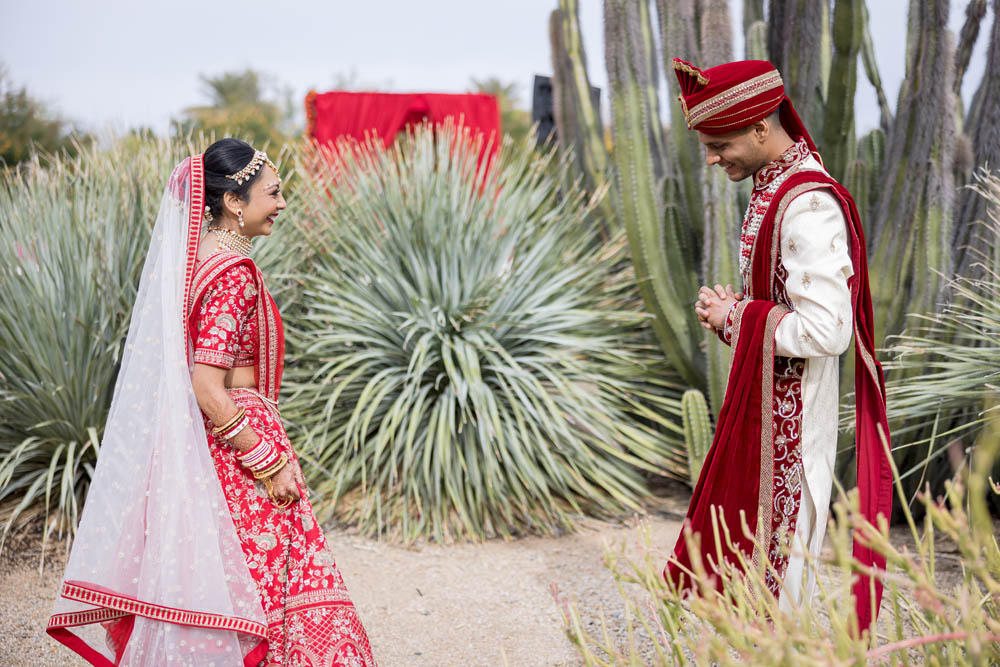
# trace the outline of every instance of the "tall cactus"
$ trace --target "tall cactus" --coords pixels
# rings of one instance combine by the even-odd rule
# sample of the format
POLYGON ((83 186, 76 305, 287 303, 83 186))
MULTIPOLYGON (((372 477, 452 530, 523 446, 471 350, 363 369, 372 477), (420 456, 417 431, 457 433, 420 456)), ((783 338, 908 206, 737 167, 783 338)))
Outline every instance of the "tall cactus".
MULTIPOLYGON (((985 73, 971 103, 965 126, 972 143, 975 165, 989 165, 990 169, 1000 166, 1000 106, 997 102, 1000 98, 1000 0, 992 0, 993 22, 988 47, 985 73)), ((980 237, 983 228, 976 222, 986 219, 987 213, 985 200, 970 190, 961 192, 953 244, 956 266, 963 275, 975 274, 973 267, 980 259, 975 249, 983 247, 980 237)))
MULTIPOLYGON (((558 134, 565 147, 573 150, 588 188, 593 191, 606 187, 611 177, 611 164, 604 142, 599 110, 592 98, 579 19, 578 0, 560 0, 559 9, 555 10, 550 20, 550 33, 554 71, 553 83, 555 102, 555 116, 558 134)), ((607 220, 615 220, 617 216, 617 193, 612 187, 601 203, 601 212, 607 220)))
POLYGON ((707 453, 712 443, 712 430, 709 412, 704 395, 696 389, 691 389, 683 393, 681 403, 682 423, 687 451, 690 480, 693 486, 697 481, 707 453))
POLYGON ((818 132, 821 126, 823 105, 822 90, 822 60, 829 43, 824 32, 824 11, 828 12, 828 3, 814 0, 771 0, 770 5, 768 48, 770 59, 782 74, 787 95, 791 98, 804 122, 811 132, 818 132))
POLYGON ((885 335, 901 332, 906 312, 932 312, 942 290, 940 273, 949 274, 951 261, 949 249, 954 195, 952 164, 956 126, 955 102, 951 84, 954 71, 954 47, 947 26, 949 0, 911 0, 906 70, 897 105, 897 115, 888 137, 887 154, 875 217, 881 221, 874 241, 872 285, 874 307, 882 316, 876 319, 876 342, 883 341, 885 335))
POLYGON ((854 105, 857 80, 857 63, 864 30, 863 0, 836 0, 833 19, 832 40, 834 53, 829 80, 826 109, 819 148, 823 156, 825 168, 836 178, 844 179, 855 150, 854 105))
POLYGON ((696 136, 687 129, 687 124, 680 105, 675 102, 680 92, 672 68, 672 60, 676 57, 691 62, 700 62, 700 46, 698 42, 698 24, 695 0, 657 0, 656 4, 664 69, 666 77, 671 146, 681 193, 681 204, 689 222, 689 245, 692 249, 694 265, 699 266, 702 251, 700 234, 704 218, 700 170, 695 167, 700 161, 701 148, 696 136))
POLYGON ((648 91, 658 83, 650 78, 650 44, 645 38, 649 30, 649 14, 640 10, 639 3, 632 0, 604 0, 606 61, 611 92, 615 149, 614 153, 621 199, 621 211, 631 248, 638 284, 646 306, 654 315, 653 325, 660 343, 671 362, 686 381, 697 387, 705 386, 703 355, 699 348, 700 332, 691 305, 698 290, 691 257, 685 255, 681 241, 684 223, 676 208, 664 206, 654 164, 658 147, 651 145, 651 123, 659 123, 659 111, 648 91))

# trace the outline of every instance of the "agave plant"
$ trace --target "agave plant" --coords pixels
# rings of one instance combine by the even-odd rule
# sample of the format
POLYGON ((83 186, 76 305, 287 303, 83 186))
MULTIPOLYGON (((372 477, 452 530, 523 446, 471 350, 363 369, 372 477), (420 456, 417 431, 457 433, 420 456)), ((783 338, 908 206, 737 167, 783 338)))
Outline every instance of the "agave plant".
POLYGON ((38 158, 16 171, 6 171, 0 185, 0 366, 0 518, 6 531, 19 520, 51 513, 49 528, 68 532, 73 530, 97 455, 140 272, 165 177, 187 147, 187 140, 169 142, 137 137, 106 148, 79 145, 76 157, 48 156, 44 169, 38 158))
POLYGON ((393 146, 345 143, 299 175, 299 190, 310 215, 298 224, 314 241, 313 258, 293 281, 302 285, 288 323, 289 363, 286 370, 284 412, 309 463, 307 472, 324 503, 319 514, 357 522, 364 532, 409 540, 425 535, 441 541, 568 529, 576 512, 607 514, 636 508, 647 491, 643 473, 684 476, 685 460, 678 417, 680 391, 648 331, 648 319, 637 310, 632 279, 618 271, 628 246, 622 235, 601 242, 584 220, 598 202, 585 200, 579 191, 557 192, 559 163, 532 150, 534 137, 519 146, 507 140, 493 160, 480 159, 482 144, 457 127, 422 127, 393 146))

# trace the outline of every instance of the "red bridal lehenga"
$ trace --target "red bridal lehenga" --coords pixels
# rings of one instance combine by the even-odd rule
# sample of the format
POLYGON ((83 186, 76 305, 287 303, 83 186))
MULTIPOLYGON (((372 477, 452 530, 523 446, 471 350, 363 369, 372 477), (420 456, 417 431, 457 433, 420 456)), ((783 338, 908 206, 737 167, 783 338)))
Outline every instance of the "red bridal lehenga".
POLYGON ((228 389, 229 396, 245 410, 254 431, 296 460, 276 406, 285 350, 279 312, 252 260, 232 251, 219 251, 196 266, 195 257, 203 229, 203 178, 200 154, 184 160, 173 172, 158 215, 137 296, 100 455, 48 632, 94 665, 181 665, 193 667, 362 667, 375 664, 369 641, 306 496, 288 508, 277 507, 251 473, 236 459, 233 447, 211 434, 213 425, 198 408, 189 379, 194 362, 222 367, 257 366, 257 387, 228 389), (99 624, 103 632, 83 628, 99 624))

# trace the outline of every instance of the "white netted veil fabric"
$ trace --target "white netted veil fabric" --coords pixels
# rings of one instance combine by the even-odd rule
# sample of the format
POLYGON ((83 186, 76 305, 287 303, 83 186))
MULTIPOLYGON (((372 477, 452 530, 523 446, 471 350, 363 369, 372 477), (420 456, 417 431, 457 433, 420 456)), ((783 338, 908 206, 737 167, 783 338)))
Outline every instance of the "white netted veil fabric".
POLYGON ((264 655, 265 620, 257 589, 250 573, 209 452, 202 417, 191 383, 192 356, 184 318, 204 204, 202 156, 188 157, 174 169, 161 202, 142 274, 118 377, 96 467, 48 632, 95 665, 179 665, 198 667, 256 664, 264 655), (79 632, 81 625, 101 623, 108 632, 79 632))

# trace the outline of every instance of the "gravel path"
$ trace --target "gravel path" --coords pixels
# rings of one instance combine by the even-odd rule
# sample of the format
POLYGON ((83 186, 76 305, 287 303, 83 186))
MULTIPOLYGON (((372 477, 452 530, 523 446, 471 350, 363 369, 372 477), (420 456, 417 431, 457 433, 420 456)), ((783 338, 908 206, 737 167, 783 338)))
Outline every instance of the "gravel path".
MULTIPOLYGON (((347 531, 331 531, 327 535, 341 571, 370 637, 376 658, 383 667, 434 665, 578 665, 579 657, 563 633, 559 611, 551 593, 552 584, 570 601, 579 600, 586 623, 600 622, 595 608, 602 606, 610 612, 622 607, 617 586, 602 560, 606 543, 627 542, 630 553, 639 553, 634 520, 616 524, 583 519, 576 534, 553 538, 532 537, 508 542, 497 540, 478 545, 464 544, 444 546, 429 544, 407 548, 366 539, 347 531)), ((62 553, 47 558, 45 572, 38 574, 38 541, 24 540, 22 544, 8 545, 0 563, 0 601, 4 610, 0 624, 0 665, 79 666, 87 664, 45 634, 44 629, 61 576, 64 562, 62 553)), ((650 518, 653 541, 667 551, 675 541, 688 498, 660 498, 650 518)))

